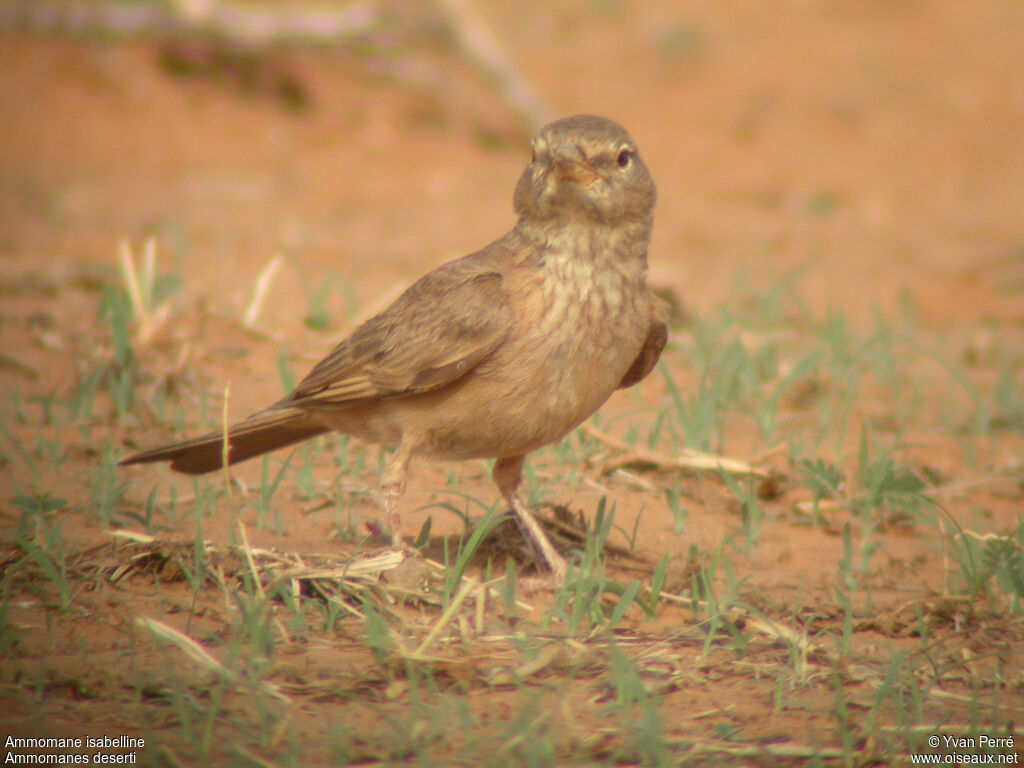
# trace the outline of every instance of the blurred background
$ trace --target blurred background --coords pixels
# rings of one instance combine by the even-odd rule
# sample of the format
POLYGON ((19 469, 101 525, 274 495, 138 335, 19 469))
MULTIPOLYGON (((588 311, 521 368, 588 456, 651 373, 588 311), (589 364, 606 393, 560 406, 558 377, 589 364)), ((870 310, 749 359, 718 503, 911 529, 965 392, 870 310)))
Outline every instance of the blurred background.
POLYGON ((481 247, 512 226, 511 192, 528 155, 528 136, 547 119, 583 112, 602 114, 622 123, 637 139, 661 192, 651 256, 653 279, 674 290, 687 311, 701 313, 742 284, 753 291, 796 273, 801 295, 814 311, 840 305, 855 318, 911 295, 924 319, 938 324, 996 316, 1024 322, 1024 5, 1003 0, 941 1, 787 0, 781 3, 590 0, 501 3, 448 0, 421 3, 206 0, 4 0, 0 8, 0 255, 8 270, 31 265, 115 265, 118 241, 155 235, 163 258, 184 277, 185 288, 242 309, 260 272, 277 255, 288 263, 269 293, 264 321, 287 334, 303 290, 331 275, 365 306, 443 261, 481 247))
MULTIPOLYGON (((150 764, 445 764, 449 765, 672 764, 692 758, 755 765, 903 765, 931 734, 1020 735, 1024 626, 1024 4, 1016 0, 523 0, 0 0, 0 576, 0 711, 12 713, 12 734, 145 734, 150 764), (430 619, 426 604, 361 600, 359 611, 280 587, 233 589, 255 570, 248 546, 342 560, 382 528, 377 493, 384 452, 338 436, 197 481, 160 468, 119 470, 122 456, 266 407, 341 338, 430 268, 487 245, 513 226, 512 195, 538 125, 582 111, 612 117, 632 133, 659 187, 650 277, 678 309, 659 372, 613 400, 563 443, 530 455, 530 500, 566 520, 594 520, 626 555, 607 566, 622 596, 650 582, 650 617, 605 599, 604 562, 526 620, 464 612, 430 619), (122 528, 158 538, 129 581, 122 528), (249 563, 227 578, 209 551, 244 540, 249 563), (743 462, 738 473, 693 471, 692 448, 743 462), (159 615, 188 637, 170 649, 136 624, 159 615), (229 665, 215 686, 193 645, 229 665), (614 626, 629 629, 606 653, 589 642, 614 626), (549 630, 563 622, 580 642, 561 644, 549 630)), ((480 461, 416 466, 402 504, 406 537, 420 531, 430 557, 445 561, 471 519, 497 500, 487 467, 480 461)), ((476 558, 502 566, 501 533, 476 558)))

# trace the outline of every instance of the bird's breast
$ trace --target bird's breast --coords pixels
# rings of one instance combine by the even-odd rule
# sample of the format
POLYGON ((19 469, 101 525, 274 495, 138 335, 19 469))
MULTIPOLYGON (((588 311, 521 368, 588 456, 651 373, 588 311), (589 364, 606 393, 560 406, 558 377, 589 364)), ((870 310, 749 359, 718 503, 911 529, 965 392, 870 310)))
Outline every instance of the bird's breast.
POLYGON ((595 412, 615 390, 642 347, 648 324, 647 293, 642 269, 636 271, 603 269, 599 264, 557 255, 548 258, 545 268, 519 278, 533 283, 525 290, 515 290, 515 330, 496 358, 494 372, 517 370, 517 375, 498 374, 503 380, 500 389, 510 402, 529 402, 528 410, 518 409, 524 432, 533 436, 530 441, 544 444, 560 438, 595 412))

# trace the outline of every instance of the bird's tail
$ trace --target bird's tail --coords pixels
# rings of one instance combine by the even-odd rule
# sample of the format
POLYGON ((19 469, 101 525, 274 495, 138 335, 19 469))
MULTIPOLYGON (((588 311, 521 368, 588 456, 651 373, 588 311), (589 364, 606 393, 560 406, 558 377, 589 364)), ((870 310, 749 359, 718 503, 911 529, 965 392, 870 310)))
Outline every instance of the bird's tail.
MULTIPOLYGON (((283 407, 262 411, 230 427, 228 431, 228 464, 232 464, 326 433, 329 429, 311 420, 306 412, 296 408, 283 407)), ((194 475, 206 473, 224 467, 223 432, 214 431, 193 439, 137 453, 122 460, 120 465, 171 461, 172 470, 194 475)))

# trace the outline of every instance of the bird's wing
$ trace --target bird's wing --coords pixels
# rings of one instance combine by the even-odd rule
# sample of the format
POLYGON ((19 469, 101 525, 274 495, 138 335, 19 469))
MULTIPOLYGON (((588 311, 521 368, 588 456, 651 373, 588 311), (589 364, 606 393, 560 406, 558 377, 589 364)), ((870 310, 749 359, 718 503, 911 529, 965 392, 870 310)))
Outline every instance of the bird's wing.
POLYGON ((460 378, 488 356, 504 340, 512 323, 511 311, 504 293, 502 276, 488 260, 475 255, 449 263, 423 277, 398 298, 390 307, 361 326, 322 360, 282 403, 307 408, 339 406, 372 399, 405 395, 433 390, 460 378))
POLYGON ((623 389, 633 386, 647 376, 653 369, 656 364, 667 341, 667 326, 664 321, 659 301, 652 295, 650 305, 650 322, 647 335, 639 353, 619 384, 617 389, 623 389))

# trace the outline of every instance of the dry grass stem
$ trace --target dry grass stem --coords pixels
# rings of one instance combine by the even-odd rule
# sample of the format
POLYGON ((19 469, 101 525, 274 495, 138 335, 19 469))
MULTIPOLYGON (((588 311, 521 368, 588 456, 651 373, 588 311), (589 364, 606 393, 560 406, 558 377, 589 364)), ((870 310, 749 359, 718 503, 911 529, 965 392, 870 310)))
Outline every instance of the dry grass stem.
POLYGON ((623 467, 635 464, 647 464, 663 470, 701 470, 716 471, 721 470, 731 473, 766 477, 771 473, 738 460, 694 450, 684 450, 678 457, 671 457, 631 445, 587 424, 580 428, 589 436, 611 447, 624 452, 622 456, 607 459, 598 467, 600 474, 609 474, 623 467))

